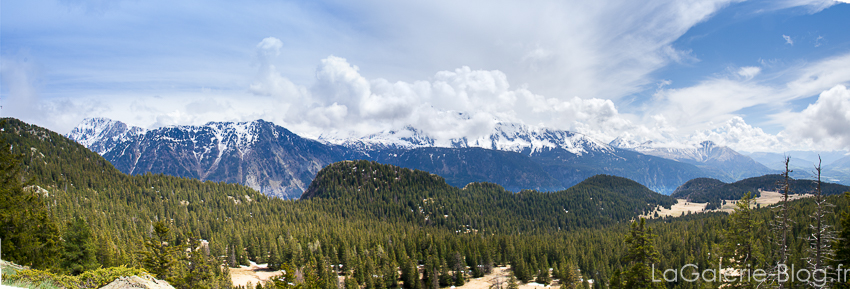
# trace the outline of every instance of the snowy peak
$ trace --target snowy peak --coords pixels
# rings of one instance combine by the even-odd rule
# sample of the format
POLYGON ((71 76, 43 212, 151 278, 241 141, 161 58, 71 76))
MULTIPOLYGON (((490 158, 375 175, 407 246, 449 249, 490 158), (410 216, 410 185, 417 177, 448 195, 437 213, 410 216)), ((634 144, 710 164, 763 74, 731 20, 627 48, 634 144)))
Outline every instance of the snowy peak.
POLYGON ((139 127, 131 127, 122 122, 104 118, 86 118, 67 135, 68 138, 81 144, 93 151, 102 155, 109 151, 118 143, 127 141, 141 135, 145 134, 146 130, 139 127))
POLYGON ((611 152, 611 147, 603 143, 590 138, 584 135, 567 131, 544 128, 533 128, 526 125, 513 123, 497 123, 493 131, 490 135, 470 141, 468 147, 478 147, 504 151, 508 151, 531 154, 537 153, 548 150, 562 149, 577 155, 581 155, 593 152, 611 152))
POLYGON ((549 129, 545 128, 533 128, 523 124, 499 122, 489 134, 474 138, 465 138, 437 139, 418 129, 407 126, 400 130, 391 130, 358 138, 353 136, 323 135, 318 139, 326 142, 341 145, 362 152, 373 150, 390 149, 410 149, 428 147, 459 148, 480 148, 529 154, 529 155, 547 150, 562 149, 577 155, 581 155, 593 152, 609 152, 613 149, 606 144, 592 139, 584 135, 567 131, 549 129))
POLYGON ((399 130, 390 130, 379 133, 368 135, 364 137, 358 138, 351 136, 342 136, 331 134, 322 134, 318 140, 344 146, 359 151, 365 151, 389 149, 408 149, 424 147, 431 147, 435 146, 435 140, 423 132, 411 126, 406 126, 399 130))
POLYGON ((636 151, 644 154, 656 156, 679 161, 689 161, 701 163, 712 161, 723 161, 742 156, 730 148, 723 146, 719 146, 711 141, 704 141, 696 145, 674 146, 666 146, 654 143, 651 141, 641 143, 631 140, 626 140, 621 138, 617 138, 610 143, 611 146, 636 151))
POLYGON ((326 164, 345 159, 348 151, 338 146, 329 146, 316 141, 302 138, 283 128, 262 120, 247 122, 211 122, 201 125, 168 126, 145 131, 137 128, 128 128, 125 124, 107 119, 87 119, 68 136, 102 155, 121 171, 128 174, 139 174, 149 172, 246 185, 266 194, 296 199, 309 184, 316 172, 326 164))
MULTIPOLYGON (((637 141, 625 139, 621 137, 617 137, 617 138, 610 142, 609 145, 616 148, 628 149, 632 149, 636 147, 641 146, 642 143, 641 143, 637 141)), ((651 143, 651 140, 650 142, 647 143, 651 143)))
POLYGON ((654 143, 650 141, 638 144, 634 141, 630 141, 619 138, 609 143, 613 146, 626 149, 641 153, 696 165, 701 168, 714 172, 725 181, 736 181, 748 177, 760 176, 766 174, 774 172, 750 158, 739 153, 728 147, 718 145, 710 141, 703 141, 698 144, 679 146, 667 146, 654 143))

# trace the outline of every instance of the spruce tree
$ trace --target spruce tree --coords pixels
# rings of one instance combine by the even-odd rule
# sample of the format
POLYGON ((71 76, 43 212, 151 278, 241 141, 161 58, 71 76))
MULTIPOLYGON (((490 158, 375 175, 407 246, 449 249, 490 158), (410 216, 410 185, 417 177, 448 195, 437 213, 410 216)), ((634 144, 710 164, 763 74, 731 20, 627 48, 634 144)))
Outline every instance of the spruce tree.
POLYGON ((519 285, 518 280, 514 274, 511 274, 509 278, 507 288, 510 289, 518 289, 519 287, 519 285))
POLYGON ((556 276, 560 279, 561 288, 568 289, 575 289, 579 280, 579 275, 576 266, 572 263, 562 259, 559 270, 558 271, 560 276, 556 276))
MULTIPOLYGON (((177 274, 170 279, 171 284, 176 288, 181 289, 202 288, 200 289, 216 287, 217 283, 215 270, 220 270, 215 258, 211 258, 206 250, 206 247, 202 246, 198 238, 190 238, 189 248, 190 252, 188 256, 181 265, 180 274, 177 274)), ((262 285, 258 282, 257 287, 262 285)))
MULTIPOLYGON (((850 265, 850 212, 843 212, 840 222, 840 229, 838 234, 838 238, 834 241, 833 246, 835 253, 833 264, 836 269, 840 264, 843 270, 847 270, 850 265)), ((837 272, 842 274, 835 285, 836 288, 850 288, 850 280, 847 280, 843 275, 845 271, 837 272)), ((850 203, 850 192, 845 192, 844 195, 846 200, 850 203)))
MULTIPOLYGON (((0 132, 0 240, 2 240, 2 257, 15 263, 39 269, 47 269, 55 266, 61 250, 58 225, 50 218, 46 207, 41 198, 34 193, 23 189, 30 182, 25 182, 21 170, 22 155, 13 153, 11 145, 5 142, 9 128, 0 132)), ((0 127, 5 127, 7 120, 2 120, 0 127)))
POLYGON ((74 275, 78 275, 85 271, 95 269, 99 266, 98 265, 95 254, 94 237, 90 228, 84 219, 78 217, 67 223, 66 230, 64 237, 64 250, 62 256, 61 266, 65 272, 74 275))
MULTIPOLYGON (((724 256, 724 267, 729 267, 741 270, 756 268, 763 263, 762 247, 762 241, 763 235, 761 227, 762 223, 754 214, 752 207, 752 194, 748 191, 736 204, 735 210, 729 217, 729 223, 728 228, 725 233, 724 256)), ((755 278, 748 280, 739 280, 742 278, 736 278, 735 282, 731 285, 744 287, 752 285, 749 282, 756 282, 755 278)))
MULTIPOLYGON (((631 229, 625 240, 628 247, 627 254, 623 260, 631 265, 625 276, 625 287, 631 289, 654 288, 665 288, 665 284, 658 282, 653 282, 652 276, 661 276, 657 269, 654 272, 651 266, 659 261, 659 254, 654 246, 654 236, 651 229, 645 226, 645 219, 643 217, 638 221, 632 222, 631 229)), ((587 284, 586 279, 582 286, 587 284)))
POLYGON ((417 284, 418 286, 418 281, 419 277, 418 270, 415 263, 411 258, 403 264, 401 272, 401 279, 403 283, 403 288, 408 289, 413 289, 417 284))
POLYGON ((169 244, 170 234, 170 230, 164 222, 159 221, 153 224, 153 235, 144 239, 145 250, 138 252, 143 267, 159 279, 168 280, 174 275, 173 269, 175 268, 176 264, 182 257, 183 247, 175 244, 169 244))

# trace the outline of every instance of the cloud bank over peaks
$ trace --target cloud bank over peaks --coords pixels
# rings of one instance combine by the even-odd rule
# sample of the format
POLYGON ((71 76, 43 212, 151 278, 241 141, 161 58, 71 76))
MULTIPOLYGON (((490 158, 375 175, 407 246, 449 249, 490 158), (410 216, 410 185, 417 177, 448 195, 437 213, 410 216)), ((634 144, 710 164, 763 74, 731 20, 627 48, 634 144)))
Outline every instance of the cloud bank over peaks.
POLYGON ((282 121, 300 133, 313 137, 327 133, 357 137, 412 126, 437 139, 475 138, 489 134, 497 122, 512 122, 580 132, 602 140, 612 140, 620 132, 633 131, 635 127, 627 118, 620 114, 611 100, 571 98, 564 100, 537 95, 523 87, 513 88, 504 73, 497 70, 477 70, 464 66, 451 71, 439 71, 431 79, 409 82, 392 82, 383 78, 367 79, 360 74, 360 68, 341 57, 331 56, 321 60, 316 70, 314 83, 308 87, 297 85, 285 77, 272 65, 270 56, 276 55, 281 41, 268 37, 257 45, 258 76, 248 90, 255 95, 270 97, 270 103, 279 106, 278 115, 283 115, 282 121))

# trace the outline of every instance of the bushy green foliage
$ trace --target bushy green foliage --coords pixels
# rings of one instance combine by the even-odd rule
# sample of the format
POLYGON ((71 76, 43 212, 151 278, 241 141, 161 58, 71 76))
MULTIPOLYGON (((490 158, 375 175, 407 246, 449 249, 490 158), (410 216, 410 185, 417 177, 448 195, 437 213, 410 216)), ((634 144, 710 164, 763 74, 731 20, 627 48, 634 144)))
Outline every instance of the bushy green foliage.
POLYGON ((72 275, 78 275, 88 270, 94 269, 99 267, 95 256, 94 237, 91 230, 83 218, 75 218, 66 224, 66 230, 64 236, 64 250, 61 262, 61 268, 66 272, 72 275))
POLYGON ((99 288, 113 281, 119 277, 126 276, 142 276, 147 275, 147 272, 141 269, 120 266, 118 267, 102 268, 83 272, 76 276, 57 274, 42 270, 32 269, 20 271, 11 276, 4 276, 4 280, 27 282, 31 284, 38 284, 46 282, 62 288, 99 288))

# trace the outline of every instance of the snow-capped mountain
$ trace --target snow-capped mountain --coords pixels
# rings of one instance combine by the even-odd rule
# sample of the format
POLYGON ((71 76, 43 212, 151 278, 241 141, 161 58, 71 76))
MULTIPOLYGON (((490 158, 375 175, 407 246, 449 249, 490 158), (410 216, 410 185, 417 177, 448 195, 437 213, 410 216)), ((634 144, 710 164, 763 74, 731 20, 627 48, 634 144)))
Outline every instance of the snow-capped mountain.
POLYGON ((260 120, 249 122, 212 122, 199 126, 172 126, 146 130, 103 118, 86 119, 67 136, 101 154, 121 171, 130 174, 157 173, 208 180, 243 184, 270 195, 296 199, 308 186, 317 172, 327 164, 344 160, 365 159, 426 171, 443 176, 450 184, 461 187, 471 182, 493 182, 515 191, 526 189, 551 190, 565 189, 597 174, 607 174, 630 178, 658 192, 669 193, 688 180, 699 177, 712 177, 725 179, 716 172, 699 168, 693 164, 645 154, 640 151, 616 148, 578 133, 499 122, 490 133, 477 138, 437 139, 413 127, 361 137, 323 135, 317 140, 305 139, 279 126, 260 120))
POLYGON ((610 146, 631 150, 645 154, 692 164, 716 174, 722 180, 728 182, 733 182, 746 178, 760 176, 776 172, 747 156, 743 155, 728 147, 724 146, 720 146, 710 141, 704 141, 696 145, 675 147, 668 147, 655 144, 651 141, 638 144, 638 143, 617 138, 609 144, 610 146))
POLYGON ((201 126, 170 126, 146 131, 138 128, 129 127, 124 123, 101 118, 85 120, 67 136, 102 155, 121 171, 130 174, 139 174, 149 172, 216 181, 244 184, 267 194, 287 198, 297 198, 308 186, 315 174, 325 165, 348 158, 348 150, 339 146, 331 146, 312 140, 302 138, 282 127, 260 120, 249 122, 211 122, 201 126))
POLYGON ((460 178, 459 184, 471 180, 468 176, 477 174, 471 167, 476 167, 478 171, 489 171, 486 179, 512 189, 522 186, 551 190, 567 188, 597 174, 610 174, 629 178, 659 192, 669 193, 686 181, 694 177, 709 176, 716 177, 714 173, 708 173, 692 165, 616 148, 582 134, 567 131, 527 126, 523 124, 500 122, 486 135, 474 138, 436 139, 420 130, 409 126, 399 130, 391 130, 359 138, 350 136, 322 135, 319 140, 334 144, 338 144, 367 155, 370 159, 385 163, 424 170, 441 175, 452 181, 460 178), (506 169, 496 170, 491 167, 523 167, 525 171, 541 172, 521 179, 537 179, 537 185, 507 181, 510 175, 518 175, 506 169), (520 161, 517 157, 506 154, 484 154, 480 151, 472 150, 481 148, 496 151, 517 153, 529 158, 530 162, 520 161), (477 159, 468 158, 472 155, 478 155, 477 159), (488 159, 481 163, 479 159, 488 159))
POLYGON ((319 140, 334 144, 342 145, 355 150, 364 152, 389 149, 410 149, 428 147, 457 148, 482 148, 494 150, 514 152, 530 155, 544 151, 561 149, 580 156, 592 152, 612 152, 612 148, 607 144, 590 138, 584 135, 567 131, 544 128, 533 128, 523 124, 498 122, 490 134, 476 138, 435 139, 418 129, 408 126, 400 130, 391 130, 362 137, 344 137, 328 135, 319 136, 319 140))
POLYGON ((83 145, 96 153, 103 155, 119 143, 134 139, 140 135, 144 135, 146 130, 136 126, 131 127, 121 122, 105 118, 91 118, 85 120, 72 130, 68 135, 69 138, 83 145))

